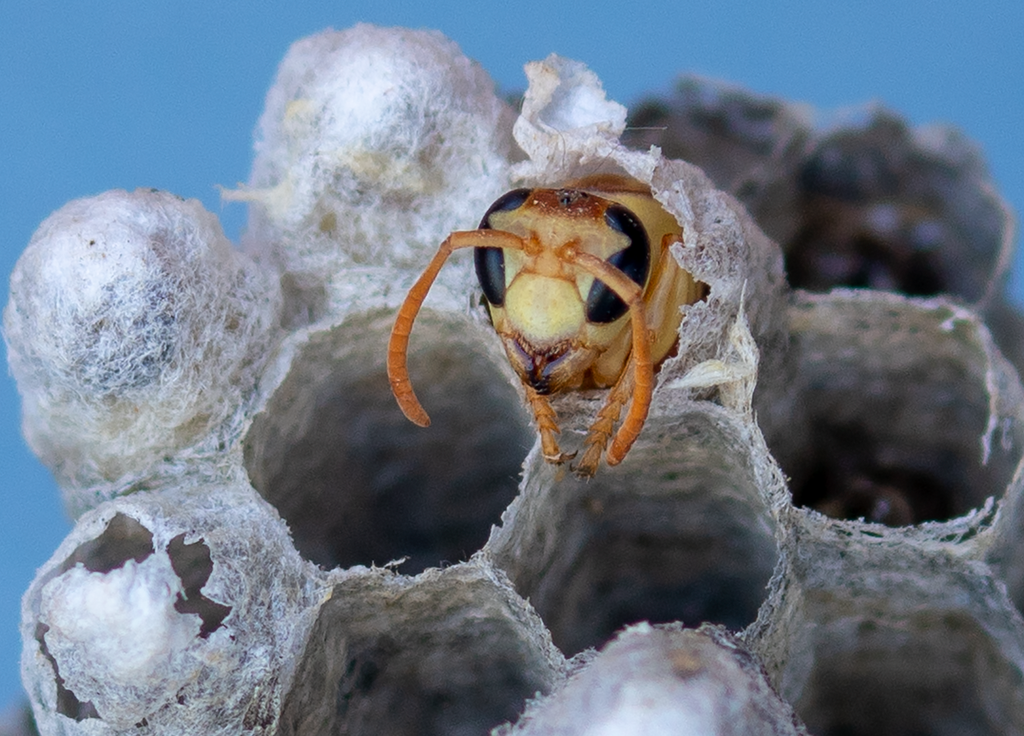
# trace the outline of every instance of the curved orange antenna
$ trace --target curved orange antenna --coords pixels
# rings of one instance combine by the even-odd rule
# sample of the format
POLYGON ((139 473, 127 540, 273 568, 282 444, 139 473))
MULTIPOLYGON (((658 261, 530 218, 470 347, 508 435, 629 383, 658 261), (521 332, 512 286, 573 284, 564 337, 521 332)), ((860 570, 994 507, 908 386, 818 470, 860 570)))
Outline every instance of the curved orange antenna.
POLYGON ((624 458, 635 441, 643 427, 651 404, 654 384, 653 367, 650 351, 651 341, 648 330, 641 288, 618 269, 596 256, 582 252, 573 252, 572 257, 574 262, 606 285, 629 306, 632 323, 632 359, 634 363, 634 388, 632 401, 627 415, 618 429, 606 454, 606 462, 612 466, 619 464, 624 458))
POLYGON ((414 393, 408 372, 407 355, 410 333, 416 317, 434 281, 447 259, 455 250, 472 247, 495 247, 521 250, 525 247, 521 238, 509 232, 490 230, 456 231, 443 241, 435 255, 409 291, 397 314, 390 336, 387 353, 387 372, 392 391, 400 408, 409 420, 421 427, 429 426, 431 420, 414 393))

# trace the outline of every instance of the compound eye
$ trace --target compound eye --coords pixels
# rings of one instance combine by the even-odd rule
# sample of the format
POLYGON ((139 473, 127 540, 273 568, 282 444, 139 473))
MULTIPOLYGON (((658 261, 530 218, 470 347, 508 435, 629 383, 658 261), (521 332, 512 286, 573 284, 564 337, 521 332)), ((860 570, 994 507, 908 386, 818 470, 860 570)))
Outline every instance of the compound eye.
POLYGON ((492 306, 503 306, 505 294, 505 271, 504 252, 499 248, 476 247, 474 251, 474 261, 477 277, 485 297, 492 306))
MULTIPOLYGON (((503 306, 505 293, 505 267, 503 250, 496 248, 479 248, 474 248, 474 261, 477 277, 486 299, 492 306, 503 306)), ((526 188, 513 190, 503 195, 491 205, 481 220, 478 229, 492 229, 490 218, 493 213, 512 211, 522 206, 532 191, 526 188)))
POLYGON ((483 217, 477 229, 493 229, 490 220, 491 215, 497 212, 505 212, 517 209, 523 205, 529 196, 532 190, 524 188, 510 191, 498 198, 489 208, 483 217))
MULTIPOLYGON (((605 212, 605 220, 609 227, 629 237, 629 245, 608 258, 607 262, 643 288, 646 282, 650 268, 650 244, 645 230, 636 216, 628 209, 620 205, 610 205, 605 212)), ((586 317, 589 322, 599 324, 611 323, 626 313, 627 305, 603 283, 595 279, 589 291, 586 303, 586 317)))

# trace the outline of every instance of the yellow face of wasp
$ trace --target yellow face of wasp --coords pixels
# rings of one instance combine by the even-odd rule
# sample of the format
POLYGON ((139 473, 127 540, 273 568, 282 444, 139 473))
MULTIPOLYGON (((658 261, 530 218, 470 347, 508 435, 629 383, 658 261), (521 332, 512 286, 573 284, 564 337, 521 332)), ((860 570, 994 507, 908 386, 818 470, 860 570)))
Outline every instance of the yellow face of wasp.
POLYGON ((619 174, 597 174, 571 183, 560 189, 514 190, 495 201, 476 230, 450 233, 409 291, 396 317, 388 344, 387 371, 392 390, 404 414, 419 426, 429 426, 429 417, 413 392, 406 363, 411 327, 441 267, 454 250, 473 247, 477 275, 494 325, 514 369, 530 390, 526 394, 537 422, 543 455, 550 463, 564 463, 574 456, 562 453, 554 436, 559 431, 553 410, 543 395, 571 388, 612 387, 584 442, 585 451, 573 472, 582 477, 593 476, 603 455, 610 466, 621 462, 640 433, 653 398, 654 370, 674 350, 682 317, 681 306, 704 298, 708 289, 677 265, 668 247, 683 237, 676 219, 658 204, 647 185, 619 174), (628 401, 628 413, 612 439, 611 429, 628 401))
POLYGON ((587 385, 606 385, 622 367, 629 347, 629 320, 625 304, 609 288, 582 269, 574 267, 569 252, 586 252, 610 263, 643 288, 651 271, 651 249, 648 236, 638 217, 622 204, 580 189, 513 190, 498 200, 484 217, 479 228, 511 232, 523 240, 524 250, 476 248, 476 271, 486 298, 493 323, 514 369, 522 380, 542 395, 587 385), (603 377, 595 368, 599 358, 609 350, 623 352, 613 377, 603 377))

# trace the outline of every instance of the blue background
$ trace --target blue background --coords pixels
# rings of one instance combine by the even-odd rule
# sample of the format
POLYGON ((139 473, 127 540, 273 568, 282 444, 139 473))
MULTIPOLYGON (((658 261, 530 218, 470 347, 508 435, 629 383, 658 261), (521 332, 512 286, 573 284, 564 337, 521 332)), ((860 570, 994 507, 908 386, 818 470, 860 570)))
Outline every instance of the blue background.
MULTIPOLYGON (((737 82, 758 91, 831 108, 878 100, 904 114, 912 123, 947 122, 960 126, 985 150, 997 184, 1018 213, 1024 209, 1024 4, 1018 0, 960 3, 930 0, 837 2, 657 1, 629 3, 594 0, 583 3, 522 0, 512 3, 394 1, 317 3, 220 2, 36 2, 3 0, 0 25, 0 303, 7 303, 7 275, 41 219, 70 199, 114 188, 156 187, 202 200, 207 208, 222 215, 228 235, 236 239, 246 214, 243 205, 221 205, 215 184, 231 186, 248 177, 253 129, 278 63, 292 41, 327 27, 344 28, 358 21, 441 29, 484 66, 504 91, 524 88, 522 64, 554 52, 586 62, 603 80, 610 97, 628 105, 648 91, 667 90, 675 74, 686 69, 737 82)), ((19 433, 19 402, 11 378, 0 377, 0 709, 19 698, 19 595, 70 528, 50 475, 28 451, 19 433)), ((1020 258, 1011 285, 1019 303, 1024 292, 1020 258)))

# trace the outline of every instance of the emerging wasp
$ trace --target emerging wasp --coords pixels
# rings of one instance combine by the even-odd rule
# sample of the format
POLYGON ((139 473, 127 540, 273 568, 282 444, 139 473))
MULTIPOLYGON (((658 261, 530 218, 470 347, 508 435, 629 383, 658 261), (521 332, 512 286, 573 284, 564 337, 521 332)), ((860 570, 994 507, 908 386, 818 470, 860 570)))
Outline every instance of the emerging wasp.
POLYGON ((679 267, 668 248, 683 235, 677 221, 656 202, 647 186, 624 176, 603 174, 572 181, 561 188, 516 189, 500 197, 485 213, 477 230, 451 233, 407 295, 397 315, 388 346, 387 367, 391 388, 404 414, 417 425, 429 426, 429 417, 416 397, 407 372, 407 349, 413 322, 436 276, 453 250, 474 247, 475 267, 492 322, 515 372, 521 378, 541 436, 543 456, 550 463, 562 463, 576 456, 562 453, 554 436, 560 431, 547 396, 560 391, 612 387, 585 439, 583 455, 573 472, 582 477, 593 476, 609 441, 606 463, 616 465, 625 457, 644 425, 650 406, 656 369, 673 351, 681 318, 680 306, 702 299, 706 287, 679 267), (628 413, 612 439, 615 424, 630 399, 628 413))

